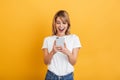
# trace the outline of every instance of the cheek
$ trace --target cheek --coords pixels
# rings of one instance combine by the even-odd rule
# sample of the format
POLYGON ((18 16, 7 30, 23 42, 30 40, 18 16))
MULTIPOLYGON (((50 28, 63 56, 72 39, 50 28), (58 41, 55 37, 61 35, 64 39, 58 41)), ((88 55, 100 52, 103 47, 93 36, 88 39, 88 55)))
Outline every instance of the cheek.
POLYGON ((66 30, 68 27, 68 25, 65 25, 66 30))
POLYGON ((66 31, 68 27, 67 28, 66 26, 64 31, 66 31))
POLYGON ((56 29, 58 32, 58 29, 59 25, 56 25, 56 29))
POLYGON ((57 24, 56 23, 56 27, 59 27, 61 25, 57 24))

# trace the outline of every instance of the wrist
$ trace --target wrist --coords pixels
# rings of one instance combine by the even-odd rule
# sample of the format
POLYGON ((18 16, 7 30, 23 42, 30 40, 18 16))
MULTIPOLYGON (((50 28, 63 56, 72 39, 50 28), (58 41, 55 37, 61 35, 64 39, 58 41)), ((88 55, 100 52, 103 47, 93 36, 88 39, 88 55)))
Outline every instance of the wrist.
POLYGON ((71 53, 68 49, 67 54, 69 58, 71 55, 71 53))
POLYGON ((55 54, 55 51, 53 50, 52 49, 51 54, 55 54))
POLYGON ((70 57, 71 55, 70 51, 69 53, 68 51, 67 56, 70 57))

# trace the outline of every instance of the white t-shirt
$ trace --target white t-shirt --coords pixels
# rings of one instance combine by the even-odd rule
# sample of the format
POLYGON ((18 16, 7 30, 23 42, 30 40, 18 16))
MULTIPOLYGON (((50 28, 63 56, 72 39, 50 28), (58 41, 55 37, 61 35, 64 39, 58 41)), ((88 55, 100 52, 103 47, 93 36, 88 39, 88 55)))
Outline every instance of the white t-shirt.
MULTIPOLYGON (((48 70, 49 70, 59 76, 67 75, 68 74, 74 71, 74 68, 70 63, 67 56, 64 54, 60 52, 58 52, 54 54, 52 58, 51 62, 48 66, 48 70)), ((78 36, 73 34, 69 35, 63 36, 65 39, 66 46, 69 50, 69 52, 70 50, 72 54, 73 47, 74 48, 78 48, 76 47, 80 48, 81 46, 81 44, 78 36)), ((47 48, 49 53, 50 53, 53 47, 54 42, 58 36, 54 35, 55 36, 50 36, 45 38, 44 41, 42 48, 43 50, 43 48, 47 48)))

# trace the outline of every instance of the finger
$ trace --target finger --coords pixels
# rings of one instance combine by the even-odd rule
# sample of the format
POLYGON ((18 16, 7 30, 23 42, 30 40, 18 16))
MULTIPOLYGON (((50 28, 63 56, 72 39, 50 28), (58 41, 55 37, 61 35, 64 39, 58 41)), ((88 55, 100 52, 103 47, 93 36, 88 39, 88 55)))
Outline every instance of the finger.
POLYGON ((66 49, 66 43, 64 41, 64 46, 66 49))
POLYGON ((64 50, 64 47, 61 46, 61 50, 64 50))
POLYGON ((61 46, 56 46, 56 48, 61 48, 61 46))
POLYGON ((64 52, 62 50, 58 50, 60 52, 64 52))
POLYGON ((61 47, 55 47, 59 50, 61 50, 63 48, 61 47))
POLYGON ((56 39, 54 42, 54 47, 56 44, 56 39))

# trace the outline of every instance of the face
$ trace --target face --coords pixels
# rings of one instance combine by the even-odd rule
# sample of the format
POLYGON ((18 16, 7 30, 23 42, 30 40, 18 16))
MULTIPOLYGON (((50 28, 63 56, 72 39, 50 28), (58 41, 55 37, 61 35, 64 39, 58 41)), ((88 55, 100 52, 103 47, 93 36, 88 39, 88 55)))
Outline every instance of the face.
POLYGON ((55 25, 57 30, 57 34, 60 35, 65 35, 65 33, 68 27, 68 23, 67 22, 63 22, 60 17, 57 17, 55 25))

